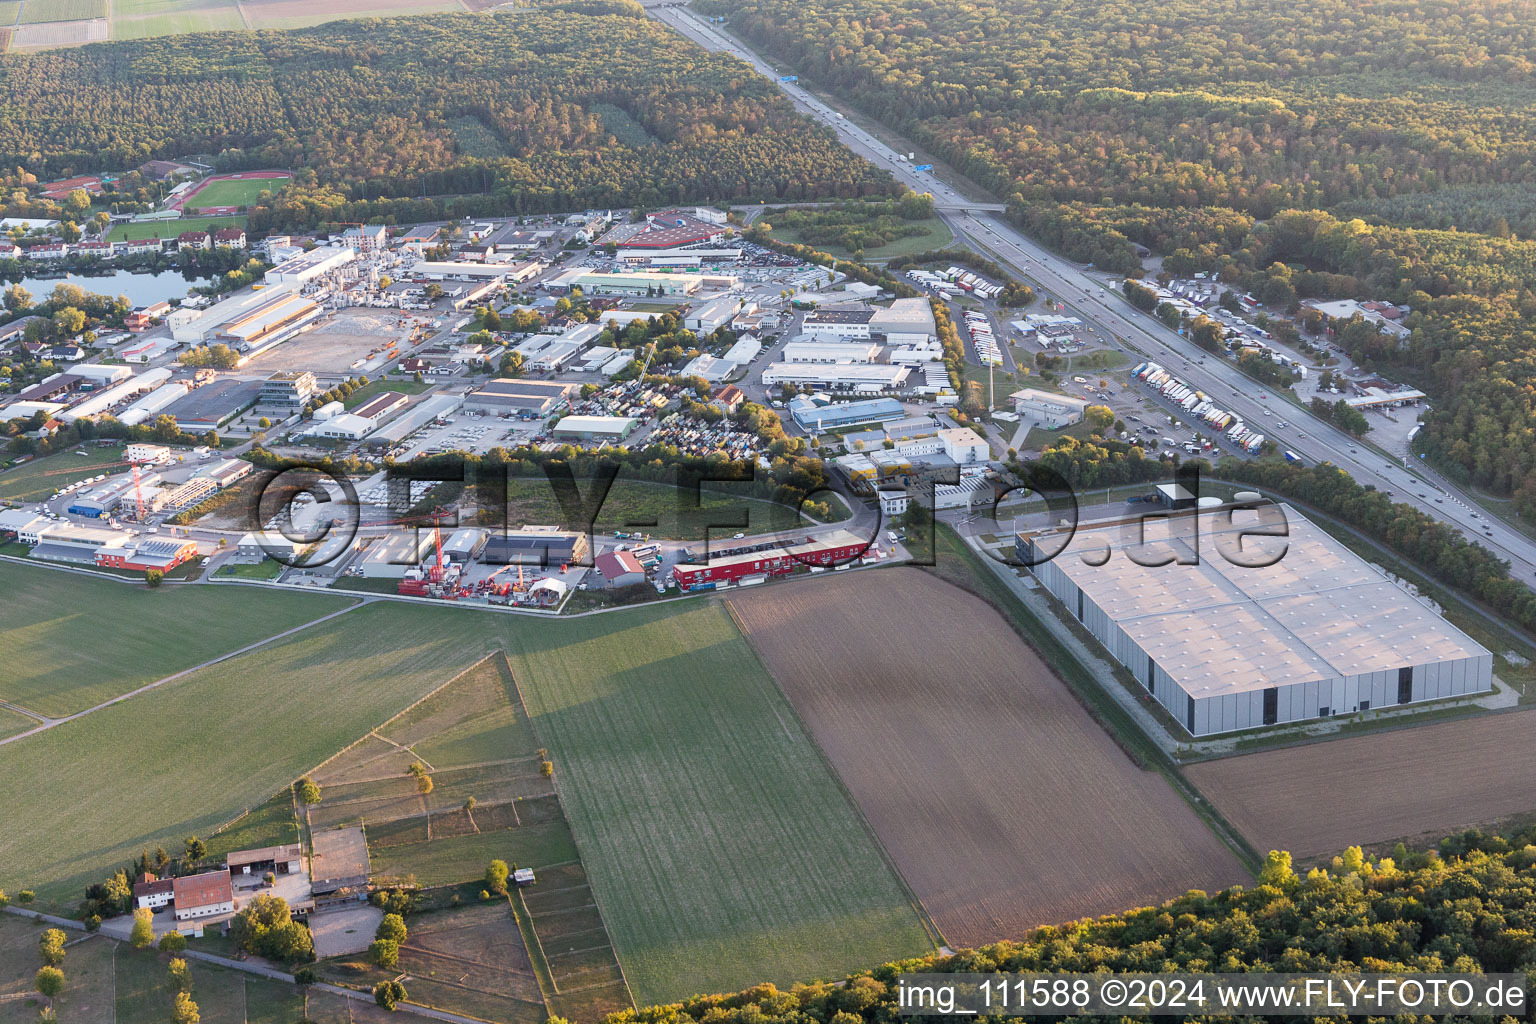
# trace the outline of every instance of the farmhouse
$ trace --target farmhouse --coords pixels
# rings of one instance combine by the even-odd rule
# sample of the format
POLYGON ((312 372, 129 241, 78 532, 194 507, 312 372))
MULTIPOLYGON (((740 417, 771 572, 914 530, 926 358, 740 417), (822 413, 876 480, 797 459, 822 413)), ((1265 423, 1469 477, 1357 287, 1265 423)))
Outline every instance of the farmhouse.
POLYGON ((1129 519, 1080 526, 1069 540, 1065 531, 1024 532, 1015 539, 1018 556, 1028 562, 1058 552, 1032 569, 1037 578, 1192 735, 1203 736, 1482 692, 1491 688, 1491 654, 1288 506, 1276 506, 1286 522, 1286 536, 1258 536, 1254 513, 1170 513, 1151 520, 1129 519))
POLYGON ((229 871, 225 868, 195 875, 175 878, 173 888, 174 918, 179 921, 230 913, 234 912, 234 897, 229 871))
POLYGON ((146 874, 132 886, 135 908, 161 909, 170 903, 173 897, 175 878, 158 879, 152 874, 146 874))
POLYGON ((848 564, 862 556, 869 549, 869 541, 846 530, 838 530, 819 538, 809 539, 799 544, 783 544, 776 542, 754 545, 755 549, 725 554, 706 563, 681 563, 673 567, 672 575, 679 588, 686 592, 717 589, 738 581, 746 581, 791 573, 797 568, 815 566, 822 567, 848 564))

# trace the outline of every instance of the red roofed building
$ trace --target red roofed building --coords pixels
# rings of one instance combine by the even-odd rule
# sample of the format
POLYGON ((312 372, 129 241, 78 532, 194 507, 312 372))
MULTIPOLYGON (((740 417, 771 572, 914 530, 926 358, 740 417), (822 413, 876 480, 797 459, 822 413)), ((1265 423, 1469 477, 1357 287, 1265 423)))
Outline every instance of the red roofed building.
POLYGON ((115 248, 112 243, 102 240, 82 241, 76 245, 76 253, 82 256, 95 256, 101 258, 111 258, 115 252, 115 248))
POLYGON ((175 906, 174 915, 177 921, 234 912, 234 896, 229 872, 226 868, 191 876, 174 878, 173 901, 175 906))
POLYGON ((734 413, 745 399, 744 393, 735 385, 726 385, 713 392, 712 399, 725 413, 734 413))
POLYGON ((625 241, 618 243, 618 248, 647 249, 666 249, 695 244, 717 242, 724 238, 724 229, 720 226, 703 221, 680 210, 670 210, 659 213, 647 215, 647 226, 625 241))
POLYGON ((621 587, 645 582, 645 569, 636 557, 629 551, 615 551, 599 555, 594 561, 594 566, 603 577, 607 587, 621 587))
POLYGON ((147 874, 133 885, 134 904, 136 908, 160 909, 170 903, 173 896, 175 878, 157 879, 153 874, 147 874))
POLYGON ((180 234, 177 239, 178 249, 208 249, 212 247, 211 238, 207 231, 188 231, 180 234))
POLYGON ((216 245, 226 247, 242 249, 246 247, 246 232, 240 228, 222 228, 215 232, 213 239, 216 245))
POLYGON ((97 566, 138 571, 153 569, 166 572, 197 556, 197 541, 182 538, 151 538, 139 540, 131 545, 103 547, 96 555, 97 566))

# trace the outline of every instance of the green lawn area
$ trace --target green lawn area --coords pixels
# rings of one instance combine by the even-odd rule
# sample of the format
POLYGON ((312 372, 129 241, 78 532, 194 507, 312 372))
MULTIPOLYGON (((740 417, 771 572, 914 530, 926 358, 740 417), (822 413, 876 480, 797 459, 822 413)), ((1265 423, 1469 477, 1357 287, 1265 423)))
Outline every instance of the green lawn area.
POLYGON ((0 658, 9 669, 0 676, 0 698, 53 717, 74 713, 145 684, 343 608, 342 600, 317 594, 268 593, 251 588, 163 587, 153 590, 10 562, 0 562, 0 658))
POLYGON ((533 755, 539 747, 503 657, 497 655, 379 730, 379 736, 408 747, 439 771, 451 768, 533 755))
POLYGON ((107 448, 92 445, 33 460, 0 472, 0 501, 35 502, 51 497, 56 491, 70 484, 106 472, 123 472, 128 467, 118 467, 107 471, 99 467, 122 461, 122 448, 118 446, 107 448))
POLYGON ((107 0, 28 0, 21 13, 20 24, 26 24, 102 18, 107 16, 107 0))
MULTIPOLYGON (((908 897, 788 703, 718 603, 694 600, 577 620, 532 620, 461 609, 387 603, 366 606, 277 643, 0 749, 0 775, 14 794, 0 838, 0 885, 36 888, 41 903, 73 907, 83 886, 145 849, 178 847, 188 834, 208 835, 246 808, 259 808, 296 778, 487 655, 505 646, 539 743, 549 748, 564 809, 635 998, 642 1004, 769 981, 785 985, 925 952, 932 948, 908 897)), ((377 870, 415 873, 422 882, 460 877, 498 852, 527 864, 575 859, 562 830, 528 826, 378 852, 377 870)), ((81 595, 61 607, 89 607, 98 594, 81 595)))
POLYGON ((244 225, 245 218, 240 216, 224 216, 220 217, 185 217, 167 220, 138 222, 117 225, 109 230, 108 241, 117 242, 147 238, 175 238, 183 232, 200 229, 210 230, 218 228, 244 225))
POLYGON ((209 858, 216 859, 231 852, 300 842, 300 834, 293 796, 290 787, 284 786, 278 793, 219 832, 202 836, 207 846, 209 858))
MULTIPOLYGON (((702 539, 709 525, 719 523, 710 532, 716 543, 736 532, 760 533, 793 527, 798 521, 794 508, 759 499, 740 496, 726 492, 727 484, 716 484, 717 490, 702 489, 694 506, 692 496, 668 484, 620 477, 614 481, 599 510, 592 531, 611 536, 616 530, 642 532, 660 537, 688 540, 702 539), (637 525, 652 522, 656 525, 637 525)), ((568 521, 548 479, 542 477, 514 477, 509 480, 507 521, 513 528, 524 525, 556 525, 571 529, 586 529, 588 524, 568 521)), ((577 479, 577 486, 584 498, 592 493, 588 481, 577 479)))
POLYGON ((257 178, 223 179, 211 182, 192 196, 187 205, 195 209, 232 206, 237 207, 252 205, 263 191, 276 193, 291 180, 291 175, 280 178, 257 178))
MULTIPOLYGON (((99 936, 68 947, 63 968, 66 979, 64 992, 54 1003, 59 1020, 96 1024, 113 1024, 113 942, 99 936)), ((7 914, 0 914, 0 1024, 38 1024, 43 999, 33 991, 33 978, 42 961, 37 951, 38 940, 43 928, 28 920, 7 914)), ((80 933, 68 932, 69 940, 77 939, 80 933)))
MULTIPOLYGON (((905 222, 923 229, 923 233, 897 239, 886 245, 864 250, 863 257, 866 261, 879 261, 944 248, 950 245, 954 239, 953 234, 938 216, 915 221, 905 222)), ((836 245, 822 245, 805 242, 798 231, 787 227, 781 228, 775 223, 772 235, 782 241, 798 244, 811 244, 816 248, 838 257, 852 258, 852 253, 836 245)))
POLYGON ((371 869, 375 880, 402 880, 413 876, 422 887, 451 884, 482 878, 491 859, 501 859, 512 865, 535 868, 571 862, 579 859, 569 827, 562 821, 381 848, 370 848, 371 869))
POLYGON ((0 28, 15 25, 22 6, 21 0, 0 0, 0 28))
MULTIPOLYGON (((0 748, 0 778, 7 779, 6 827, 0 830, 0 882, 8 891, 31 886, 44 899, 73 908, 84 885, 148 847, 177 848, 189 833, 206 836, 247 809, 259 807, 295 779, 488 653, 496 638, 476 619, 445 609, 391 603, 364 607, 256 651, 199 671, 171 684, 0 748)), ((132 625, 152 643, 164 645, 167 636, 186 636, 187 628, 146 627, 139 615, 132 625)), ((201 606, 187 621, 208 621, 207 602, 223 596, 224 591, 184 588, 201 606)), ((99 592, 78 594, 61 606, 90 607, 106 584, 85 580, 99 592)), ((96 641, 87 645, 109 660, 112 645, 96 641)), ((135 617, 120 608, 107 621, 126 622, 135 617)), ((248 601, 256 592, 230 587, 227 592, 248 601)), ((223 616, 245 618, 226 605, 223 616)), ((287 604, 300 595, 274 595, 287 604)))
POLYGON ((536 731, 555 762, 557 787, 637 1005, 673 1000, 693 993, 830 976, 932 949, 907 897, 789 705, 719 603, 689 602, 575 620, 548 622, 512 633, 511 661, 536 731))
POLYGON ((40 724, 35 720, 6 708, 0 707, 0 738, 13 735, 40 724))
POLYGON ((408 379, 381 379, 371 381, 366 385, 356 390, 344 400, 344 407, 349 410, 357 407, 374 397, 385 392, 393 392, 409 396, 419 395, 433 385, 408 379))
POLYGON ((258 563, 226 563, 220 566, 216 574, 217 577, 229 577, 248 580, 269 581, 276 579, 287 566, 267 558, 258 563))
POLYGON ((115 7, 112 25, 112 38, 118 40, 147 38, 209 31, 244 30, 246 26, 237 5, 231 0, 227 3, 205 4, 201 8, 165 13, 158 13, 142 16, 124 15, 121 2, 115 7))
MULTIPOLYGON (((115 1002, 116 1024, 164 1024, 169 1018, 176 990, 171 982, 168 967, 171 956, 154 950, 140 951, 122 943, 116 951, 115 964, 116 997, 115 1002)), ((245 980, 243 974, 188 959, 192 980, 191 998, 197 1004, 201 1024, 246 1024, 246 1003, 245 980)))

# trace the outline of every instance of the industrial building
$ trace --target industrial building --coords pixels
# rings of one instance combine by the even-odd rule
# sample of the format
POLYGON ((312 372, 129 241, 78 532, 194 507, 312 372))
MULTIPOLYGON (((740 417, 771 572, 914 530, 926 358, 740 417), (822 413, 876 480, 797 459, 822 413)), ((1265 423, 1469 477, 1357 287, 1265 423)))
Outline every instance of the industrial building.
MULTIPOLYGON (((292 337, 319 319, 325 311, 316 302, 296 294, 279 294, 241 312, 205 334, 205 341, 224 344, 242 356, 242 362, 292 337)), ((193 330, 204 321, 198 320, 188 327, 193 330)))
POLYGON ((938 431, 938 438, 945 455, 957 464, 962 466, 987 462, 991 456, 990 447, 986 439, 971 430, 962 428, 946 428, 938 431))
POLYGON ((480 389, 464 397, 463 407, 466 411, 502 414, 515 414, 528 418, 544 418, 551 414, 579 389, 579 384, 569 382, 535 381, 512 378, 498 378, 490 381, 480 389))
POLYGON ((457 563, 467 563, 479 557, 483 552, 488 540, 488 530, 476 528, 464 528, 456 531, 443 542, 442 549, 445 558, 450 558, 457 563))
POLYGON ((126 380, 132 375, 132 371, 124 366, 87 363, 82 363, 73 367, 70 373, 76 377, 100 387, 126 380))
POLYGON ((196 557, 198 553, 197 543, 191 539, 179 537, 144 536, 119 544, 104 546, 95 554, 95 563, 100 567, 140 571, 156 570, 164 573, 196 557))
POLYGON ((868 550, 871 542, 846 530, 838 530, 826 535, 797 544, 768 543, 754 546, 755 550, 724 553, 706 563, 679 563, 672 568, 672 578, 684 592, 716 589, 738 581, 746 582, 789 573, 800 567, 844 565, 858 559, 868 550))
POLYGON ((247 317, 252 311, 263 308, 280 299, 297 295, 300 285, 293 282, 281 282, 267 285, 264 289, 239 293, 212 306, 196 319, 181 326, 172 328, 172 336, 177 342, 198 345, 205 343, 227 324, 247 317))
POLYGON ((561 274, 546 286, 553 295, 579 288, 590 294, 602 293, 641 296, 689 296, 703 289, 705 279, 701 275, 640 272, 603 273, 584 270, 574 270, 561 274))
POLYGON ((356 251, 348 247, 320 247, 285 259, 264 274, 264 280, 269 284, 303 285, 352 262, 358 257, 356 251))
POLYGON ((272 374, 261 383, 256 402, 259 407, 276 410, 288 415, 299 412, 318 392, 318 381, 313 373, 306 371, 284 371, 272 374))
POLYGON ((842 403, 822 403, 806 396, 798 396, 789 403, 788 409, 794 422, 804 430, 817 432, 838 429, 863 424, 880 423, 904 418, 906 414, 901 402, 888 398, 842 403))
POLYGON ((112 367, 124 371, 124 377, 103 390, 95 391, 89 397, 70 408, 58 412, 56 417, 67 424, 109 412, 119 403, 135 397, 140 393, 154 390, 170 379, 171 371, 164 367, 152 369, 136 377, 127 377, 127 367, 112 367))
POLYGON ((888 308, 876 308, 868 324, 872 334, 886 338, 886 343, 895 346, 922 345, 936 337, 936 323, 931 304, 926 298, 895 299, 888 308))
POLYGON ((370 578, 403 578, 408 570, 435 559, 435 546, 433 530, 404 528, 392 531, 372 543, 359 564, 364 576, 370 578))
POLYGON ((408 403, 407 396, 398 392, 386 391, 375 396, 354 410, 351 414, 372 424, 378 424, 408 403))
POLYGON ((873 363, 881 348, 877 343, 860 341, 834 342, 793 341, 786 344, 782 350, 781 357, 783 362, 795 364, 834 364, 873 363))
POLYGON ((191 431, 220 427, 254 404, 262 386, 261 382, 227 378, 196 388, 164 411, 173 417, 182 428, 191 431))
POLYGON ((684 318, 684 327, 697 333, 707 334, 729 324, 743 305, 741 297, 734 295, 727 295, 704 303, 686 314, 684 318))
POLYGON ((814 309, 807 313, 802 322, 802 327, 805 332, 819 340, 840 339, 867 339, 872 335, 871 322, 874 317, 874 311, 867 307, 856 308, 833 307, 814 309))
POLYGON ((823 388, 840 391, 883 392, 901 390, 913 373, 909 366, 885 364, 815 364, 774 362, 764 368, 760 380, 765 387, 792 383, 801 388, 823 388))
POLYGON ((1089 403, 1084 399, 1028 388, 1013 393, 1010 397, 1016 414, 1023 420, 1028 420, 1047 429, 1058 429, 1081 421, 1089 403))
POLYGON ((421 261, 413 266, 410 273, 414 277, 435 280, 505 280, 513 270, 513 265, 497 263, 421 261))
POLYGON ((382 225, 359 225, 347 229, 341 236, 342 244, 363 253, 382 251, 387 246, 387 228, 382 225))
POLYGON ((628 437, 634 430, 639 421, 631 417, 578 415, 564 417, 554 425, 550 432, 555 440, 590 442, 617 443, 628 437))
POLYGON ((432 421, 450 416, 464 406, 464 396, 448 394, 438 394, 430 397, 410 408, 374 433, 373 438, 375 442, 391 444, 398 443, 432 421))
POLYGON ((721 383, 738 369, 737 364, 723 358, 707 355, 699 355, 685 364, 679 375, 685 377, 696 376, 712 384, 721 383))
POLYGON ((177 380, 165 384, 134 402, 119 415, 118 419, 125 425, 134 426, 141 424, 155 417, 175 402, 186 396, 190 382, 177 380))
POLYGON ((1075 532, 1053 530, 1018 534, 1015 551, 1026 562, 1057 554, 1033 568, 1035 576, 1192 735, 1204 736, 1481 692, 1491 689, 1492 654, 1288 506, 1277 506, 1286 524, 1286 536, 1257 536, 1257 512, 1192 511, 1079 525, 1075 532))
POLYGON ((521 565, 533 567, 543 567, 587 563, 590 552, 587 534, 544 527, 526 527, 522 529, 491 533, 482 554, 482 562, 494 565, 521 565))
POLYGON ((62 523, 45 528, 39 532, 37 545, 32 550, 31 557, 43 559, 89 564, 95 564, 97 553, 104 548, 115 546, 123 542, 124 534, 104 527, 93 527, 62 523))
POLYGON ((627 239, 618 243, 618 249, 673 249, 694 245, 719 243, 724 237, 724 225, 703 220, 691 212, 680 210, 669 210, 646 215, 646 225, 627 239))

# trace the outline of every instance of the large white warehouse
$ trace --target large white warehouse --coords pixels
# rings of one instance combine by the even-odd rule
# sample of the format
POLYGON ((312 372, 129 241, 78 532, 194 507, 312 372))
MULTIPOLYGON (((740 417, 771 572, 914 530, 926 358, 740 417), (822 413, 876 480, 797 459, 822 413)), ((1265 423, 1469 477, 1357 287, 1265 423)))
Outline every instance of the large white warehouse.
POLYGON ((1287 522, 1287 536, 1256 537, 1257 514, 1238 510, 1229 521, 1218 510, 1144 521, 1148 546, 1138 550, 1139 562, 1175 559, 1157 567, 1131 560, 1142 519, 1084 524, 1068 537, 1067 530, 1020 533, 1015 544, 1019 557, 1032 561, 1060 548, 1055 557, 1032 568, 1038 579, 1193 736, 1204 736, 1481 692, 1491 689, 1492 655, 1421 602, 1287 506, 1277 506, 1287 522))

